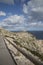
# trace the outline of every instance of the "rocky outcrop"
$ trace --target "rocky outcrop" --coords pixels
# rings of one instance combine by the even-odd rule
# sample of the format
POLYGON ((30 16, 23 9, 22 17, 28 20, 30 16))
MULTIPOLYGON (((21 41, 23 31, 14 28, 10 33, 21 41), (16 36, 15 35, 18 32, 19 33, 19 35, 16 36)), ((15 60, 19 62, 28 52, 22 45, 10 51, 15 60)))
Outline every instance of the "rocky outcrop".
POLYGON ((3 29, 2 28, 0 34, 2 31, 3 36, 5 37, 6 43, 8 47, 11 51, 12 54, 16 61, 18 65, 35 65, 22 54, 14 47, 10 44, 11 43, 6 40, 7 39, 13 41, 13 43, 14 43, 18 46, 19 46, 23 49, 27 51, 31 54, 37 59, 38 59, 38 60, 43 62, 43 41, 42 40, 38 40, 31 34, 27 32, 9 32, 3 29))

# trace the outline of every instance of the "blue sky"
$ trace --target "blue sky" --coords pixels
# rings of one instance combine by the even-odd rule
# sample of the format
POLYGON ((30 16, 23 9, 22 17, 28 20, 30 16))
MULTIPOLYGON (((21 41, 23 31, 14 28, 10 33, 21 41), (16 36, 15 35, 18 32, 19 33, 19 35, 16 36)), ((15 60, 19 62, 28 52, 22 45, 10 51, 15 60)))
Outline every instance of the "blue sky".
POLYGON ((43 30, 43 0, 0 0, 0 27, 2 27, 10 31, 29 31, 29 30, 33 31, 34 30, 35 31, 36 30, 40 31, 38 30, 43 30))

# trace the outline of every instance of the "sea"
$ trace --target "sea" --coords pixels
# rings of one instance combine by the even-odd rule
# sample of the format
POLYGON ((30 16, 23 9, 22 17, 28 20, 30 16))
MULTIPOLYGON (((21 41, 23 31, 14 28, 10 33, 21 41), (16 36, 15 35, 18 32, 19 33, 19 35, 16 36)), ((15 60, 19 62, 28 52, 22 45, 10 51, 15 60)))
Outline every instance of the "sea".
POLYGON ((43 31, 29 31, 30 33, 34 35, 37 39, 42 40, 43 40, 43 31))
MULTIPOLYGON (((32 34, 39 40, 43 40, 43 31, 27 31, 27 32, 32 34)), ((11 31, 14 32, 23 32, 21 31, 11 31)))

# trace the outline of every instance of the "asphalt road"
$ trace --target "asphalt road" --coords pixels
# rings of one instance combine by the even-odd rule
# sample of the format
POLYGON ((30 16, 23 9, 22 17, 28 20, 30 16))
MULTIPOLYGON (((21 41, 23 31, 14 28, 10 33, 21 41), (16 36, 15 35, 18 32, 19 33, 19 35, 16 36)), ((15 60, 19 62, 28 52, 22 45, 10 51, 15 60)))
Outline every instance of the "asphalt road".
POLYGON ((4 36, 0 35, 0 65, 15 65, 15 63, 14 63, 12 58, 9 53, 6 47, 5 43, 3 39, 3 37, 4 36))

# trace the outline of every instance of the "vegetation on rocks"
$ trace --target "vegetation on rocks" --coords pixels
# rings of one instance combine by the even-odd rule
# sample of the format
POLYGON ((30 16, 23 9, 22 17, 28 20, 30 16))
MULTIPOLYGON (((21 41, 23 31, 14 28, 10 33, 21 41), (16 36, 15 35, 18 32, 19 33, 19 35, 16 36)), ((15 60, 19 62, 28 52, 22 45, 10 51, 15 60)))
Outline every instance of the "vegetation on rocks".
MULTIPOLYGON (((21 47, 25 49, 33 55, 35 55, 33 56, 40 60, 43 61, 43 43, 41 39, 40 41, 36 39, 37 38, 28 32, 10 32, 1 28, 0 31, 1 34, 2 32, 2 35, 6 38, 4 39, 8 38, 8 39, 13 41, 16 45, 21 47)), ((17 54, 19 55, 17 56, 21 55, 21 53, 17 51, 16 55, 17 54)), ((8 46, 10 47, 9 44, 8 46)), ((13 50, 12 47, 11 49, 13 50)), ((29 65, 28 63, 27 65, 29 65)), ((19 62, 20 62, 20 61, 19 60, 19 62)), ((31 63, 31 65, 32 65, 32 64, 31 63)))

